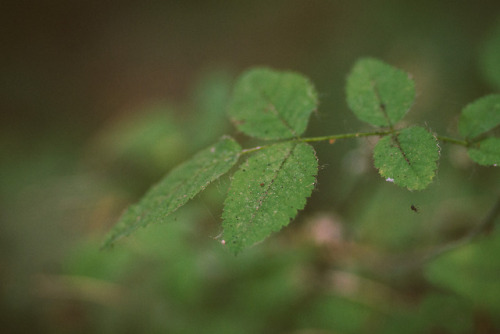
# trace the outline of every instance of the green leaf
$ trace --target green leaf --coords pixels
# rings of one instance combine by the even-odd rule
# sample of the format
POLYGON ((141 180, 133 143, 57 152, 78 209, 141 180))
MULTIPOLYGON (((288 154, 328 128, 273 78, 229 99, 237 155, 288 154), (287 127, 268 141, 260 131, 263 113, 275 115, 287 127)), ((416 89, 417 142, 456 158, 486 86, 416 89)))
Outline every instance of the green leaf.
POLYGON ((131 233, 139 227, 143 227, 153 222, 160 222, 205 188, 212 182, 228 171, 237 161, 241 152, 241 146, 231 138, 225 136, 216 144, 199 152, 189 160, 185 162, 173 170, 161 181, 155 186, 149 190, 139 203, 131 206, 123 215, 117 224, 108 235, 103 247, 109 247, 116 240, 131 233))
POLYGON ((488 165, 499 166, 500 164, 500 138, 491 137, 481 141, 472 147, 468 148, 468 153, 472 160, 481 165, 490 166, 488 165))
POLYGON ((422 127, 412 127, 401 130, 398 134, 385 137, 379 140, 374 149, 374 155, 375 165, 381 175, 391 181, 400 186, 406 187, 411 190, 420 190, 425 188, 431 183, 437 168, 437 161, 439 157, 439 147, 437 141, 434 136, 422 127))
POLYGON ((467 105, 462 111, 459 121, 459 130, 461 135, 468 138, 473 138, 494 128, 500 125, 500 94, 493 94, 481 98, 467 105))
POLYGON ((273 145, 257 153, 245 162, 234 175, 224 207, 223 217, 224 239, 226 244, 232 252, 237 253, 245 248, 263 240, 274 231, 278 231, 297 215, 297 211, 303 209, 306 203, 306 198, 310 196, 315 183, 318 165, 314 150, 310 145, 303 143, 283 143, 273 145))
POLYGON ((246 72, 241 76, 236 85, 229 109, 229 113, 239 130, 250 136, 266 139, 281 139, 297 137, 303 134, 307 126, 310 114, 317 108, 318 102, 317 94, 311 82, 306 78, 298 74, 290 72, 279 72, 264 68, 256 68, 246 72))
POLYGON ((368 58, 364 58, 357 62, 348 76, 346 88, 348 106, 355 114, 359 119, 368 123, 379 126, 391 126, 402 119, 413 103, 415 95, 415 88, 414 83, 407 73, 376 59, 368 58))

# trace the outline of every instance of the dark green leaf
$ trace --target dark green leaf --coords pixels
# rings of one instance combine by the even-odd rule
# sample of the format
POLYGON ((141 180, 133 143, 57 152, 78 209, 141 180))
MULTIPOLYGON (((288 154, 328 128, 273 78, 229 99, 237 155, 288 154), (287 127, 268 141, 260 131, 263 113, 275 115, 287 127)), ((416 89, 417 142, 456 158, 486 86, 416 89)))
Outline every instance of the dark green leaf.
POLYGON ((468 149, 468 153, 472 160, 481 165, 487 165, 500 166, 500 138, 496 138, 492 137, 481 141, 468 149))
POLYGON ((153 222, 160 222, 201 191, 210 183, 228 171, 238 160, 241 150, 239 144, 229 137, 225 137, 214 145, 200 152, 170 172, 165 178, 152 188, 148 192, 139 203, 131 206, 123 215, 117 224, 109 234, 103 247, 108 247, 119 238, 128 235, 137 229, 153 222))
POLYGON ((264 68, 256 68, 248 71, 242 75, 236 84, 233 97, 230 104, 229 113, 239 130, 250 136, 266 139, 280 139, 298 137, 303 134, 307 126, 310 114, 317 108, 318 101, 315 89, 308 79, 298 74, 289 72, 279 72, 264 68))
POLYGON ((273 232, 278 230, 287 225, 306 204, 306 199, 311 193, 314 187, 318 167, 318 163, 313 149, 310 145, 303 143, 285 143, 277 144, 258 152, 244 163, 235 174, 224 206, 223 219, 224 236, 225 242, 232 252, 237 253, 245 248, 263 240, 273 232))
POLYGON ((347 97, 347 102, 350 108, 356 115, 361 120, 377 126, 390 126, 402 119, 413 103, 415 95, 415 90, 414 83, 407 73, 378 60, 370 58, 364 58, 357 62, 348 77, 346 89, 347 97))
POLYGON ((387 136, 381 139, 374 148, 374 154, 375 166, 379 169, 379 173, 389 181, 391 181, 400 186, 406 187, 411 190, 420 190, 425 188, 431 183, 437 168, 437 161, 439 157, 439 147, 437 141, 434 136, 422 127, 410 127, 402 130, 397 134, 387 136))
POLYGON ((467 105, 462 111, 459 122, 459 131, 464 137, 473 138, 494 128, 500 125, 500 94, 493 94, 481 98, 467 105))

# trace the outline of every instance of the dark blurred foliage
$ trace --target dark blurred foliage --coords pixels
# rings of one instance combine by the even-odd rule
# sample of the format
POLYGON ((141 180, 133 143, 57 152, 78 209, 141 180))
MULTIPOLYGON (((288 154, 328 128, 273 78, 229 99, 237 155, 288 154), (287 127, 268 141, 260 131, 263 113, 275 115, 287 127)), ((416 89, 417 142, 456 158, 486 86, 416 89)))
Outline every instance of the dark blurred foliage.
POLYGON ((321 104, 308 129, 309 136, 369 130, 348 111, 344 96, 345 77, 358 57, 373 55, 414 75, 418 99, 406 119, 444 135, 457 136, 457 118, 463 106, 484 95, 499 91, 498 77, 500 6, 498 1, 276 1, 53 1, 5 1, 0 4, 0 146, 2 161, 0 168, 0 317, 2 333, 156 333, 500 333, 500 253, 498 232, 423 264, 419 262, 428 251, 462 238, 488 215, 499 195, 499 169, 474 166, 462 148, 442 143, 438 178, 425 192, 410 192, 383 181, 373 168, 370 153, 375 142, 367 139, 315 145, 321 166, 317 188, 303 213, 286 229, 237 258, 227 254, 214 238, 220 233, 220 214, 228 178, 220 180, 165 224, 149 227, 119 243, 113 251, 99 252, 99 243, 123 210, 171 168, 226 133, 235 136, 247 148, 256 143, 235 132, 223 115, 233 80, 243 69, 258 65, 297 71, 311 78, 319 91, 321 104))

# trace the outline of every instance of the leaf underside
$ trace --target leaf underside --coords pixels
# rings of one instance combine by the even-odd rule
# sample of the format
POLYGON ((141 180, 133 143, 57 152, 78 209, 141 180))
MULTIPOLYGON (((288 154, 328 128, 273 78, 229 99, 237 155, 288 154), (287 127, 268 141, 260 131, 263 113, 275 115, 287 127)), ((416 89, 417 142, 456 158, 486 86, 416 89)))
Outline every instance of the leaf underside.
POLYGON ((303 134, 306 128, 310 114, 317 108, 318 102, 317 94, 311 82, 301 75, 290 72, 279 72, 264 68, 256 68, 248 71, 242 75, 236 85, 229 108, 229 115, 234 121, 238 129, 249 136, 265 139, 282 139, 298 137, 303 134))
POLYGON ((105 248, 111 246, 114 241, 131 233, 135 230, 154 222, 162 222, 168 216, 205 188, 212 182, 228 171, 237 161, 241 152, 241 146, 231 138, 225 136, 216 144, 199 152, 190 159, 173 170, 160 182, 149 190, 139 203, 129 207, 109 234, 103 246, 105 248))
POLYGON ((483 140, 472 147, 468 149, 468 153, 472 160, 481 165, 490 166, 500 166, 500 138, 491 137, 483 140))
POLYGON ((232 252, 237 253, 269 236, 272 232, 277 231, 288 224, 306 204, 306 199, 310 196, 315 184, 318 167, 318 163, 313 149, 310 145, 303 143, 285 143, 276 144, 256 153, 245 162, 234 175, 227 199, 224 204, 223 220, 224 236, 225 243, 232 252))
POLYGON ((398 185, 413 190, 420 190, 425 188, 431 183, 437 168, 437 161, 439 157, 439 147, 437 141, 434 136, 422 127, 412 127, 401 130, 398 134, 387 136, 379 140, 374 149, 374 157, 375 167, 379 169, 379 173, 384 177, 398 185))
POLYGON ((363 58, 355 64, 347 79, 346 90, 348 106, 354 113, 361 120, 376 126, 391 126, 401 120, 412 105, 415 97, 415 86, 413 81, 407 73, 376 59, 368 58, 363 58))
POLYGON ((474 138, 500 125, 500 94, 493 94, 481 98, 467 105, 462 111, 459 121, 459 130, 461 135, 468 138, 474 138))

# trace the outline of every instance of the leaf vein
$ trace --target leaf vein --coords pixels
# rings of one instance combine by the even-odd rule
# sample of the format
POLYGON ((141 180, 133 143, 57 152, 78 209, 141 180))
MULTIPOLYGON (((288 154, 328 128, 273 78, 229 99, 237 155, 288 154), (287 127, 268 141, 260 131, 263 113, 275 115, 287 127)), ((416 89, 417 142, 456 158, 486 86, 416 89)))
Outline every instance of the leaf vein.
POLYGON ((373 89, 377 100, 378 100, 379 103, 378 104, 380 108, 380 110, 385 119, 386 119, 389 126, 392 130, 392 123, 387 112, 385 103, 383 102, 378 88, 375 80, 372 80, 371 83, 373 89))
POLYGON ((272 112, 272 114, 276 116, 279 121, 288 129, 293 136, 297 138, 298 136, 296 132, 293 128, 279 112, 275 105, 272 101, 271 97, 263 90, 259 88, 259 91, 262 97, 267 101, 268 105, 268 110, 272 112))
POLYGON ((287 152, 280 164, 274 173, 273 177, 272 177, 271 181, 260 198, 259 198, 257 207, 256 208, 249 221, 249 223, 252 223, 257 215, 258 211, 265 201, 269 194, 269 191, 275 181, 278 177, 279 173, 283 170, 283 167, 286 162, 292 155, 294 149, 295 149, 296 145, 295 145, 289 149, 289 152, 287 152))
POLYGON ((398 134, 396 134, 392 136, 392 137, 396 145, 396 146, 399 150, 405 160, 412 170, 413 170, 413 167, 410 161, 406 155, 406 154, 402 147, 398 137, 398 134))

